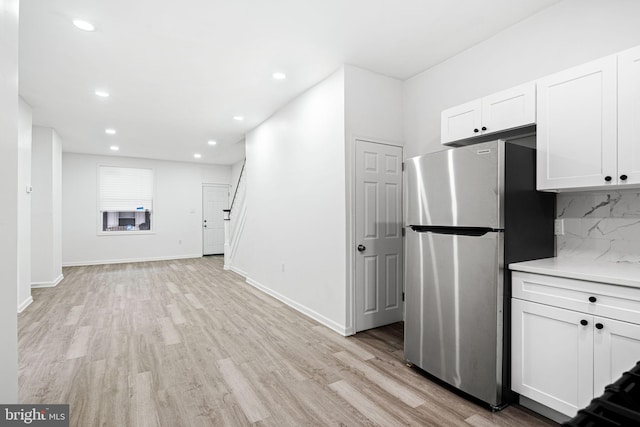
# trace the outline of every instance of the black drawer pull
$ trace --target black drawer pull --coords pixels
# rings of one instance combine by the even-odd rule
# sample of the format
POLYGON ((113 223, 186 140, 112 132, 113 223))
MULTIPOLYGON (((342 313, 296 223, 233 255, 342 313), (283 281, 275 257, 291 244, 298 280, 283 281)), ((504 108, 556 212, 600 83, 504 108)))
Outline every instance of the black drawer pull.
POLYGON ((591 296, 587 299, 589 299, 589 302, 594 303, 597 301, 596 297, 592 296, 591 296))
POLYGON ((586 326, 588 325, 588 321, 583 319, 583 320, 580 321, 580 323, 582 326, 586 326))

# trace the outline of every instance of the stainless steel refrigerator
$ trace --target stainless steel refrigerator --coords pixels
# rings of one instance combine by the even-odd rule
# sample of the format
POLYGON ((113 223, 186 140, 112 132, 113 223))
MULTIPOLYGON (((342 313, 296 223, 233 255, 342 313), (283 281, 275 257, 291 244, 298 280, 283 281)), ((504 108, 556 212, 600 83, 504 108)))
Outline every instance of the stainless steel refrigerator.
POLYGON ((535 191, 535 137, 507 141, 499 140, 457 148, 408 159, 406 163, 407 197, 406 216, 405 359, 438 379, 495 408, 502 408, 511 398, 509 382, 510 290, 510 277, 506 268, 508 263, 554 256, 553 224, 555 211, 555 195, 535 191))

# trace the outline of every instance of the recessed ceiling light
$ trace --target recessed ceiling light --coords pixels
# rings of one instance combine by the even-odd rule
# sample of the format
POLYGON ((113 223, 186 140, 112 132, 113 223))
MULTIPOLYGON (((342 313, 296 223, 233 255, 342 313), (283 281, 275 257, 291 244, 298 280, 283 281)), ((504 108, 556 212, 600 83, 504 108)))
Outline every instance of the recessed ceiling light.
POLYGON ((233 119, 237 121, 241 121, 245 118, 242 116, 234 116, 233 119))
POLYGON ((95 27, 90 23, 86 21, 80 20, 73 20, 73 24, 78 28, 85 31, 94 31, 95 27))
POLYGON ((274 73, 273 73, 272 77, 277 80, 282 80, 286 78, 286 74, 285 74, 281 72, 276 72, 274 73))
POLYGON ((118 151, 119 149, 119 147, 117 146, 110 146, 110 150, 114 151, 118 151))
POLYGON ((110 94, 108 92, 100 90, 96 90, 95 93, 97 96, 105 98, 110 96, 110 94))
POLYGON ((108 135, 112 135, 116 134, 116 130, 115 129, 107 128, 106 130, 105 128, 105 133, 110 134, 108 135))
POLYGON ((197 153, 196 152, 193 156, 194 158, 199 159, 202 157, 201 154, 197 153))
POLYGON ((208 145, 213 146, 214 146, 218 143, 214 140, 209 140, 208 143, 208 145))

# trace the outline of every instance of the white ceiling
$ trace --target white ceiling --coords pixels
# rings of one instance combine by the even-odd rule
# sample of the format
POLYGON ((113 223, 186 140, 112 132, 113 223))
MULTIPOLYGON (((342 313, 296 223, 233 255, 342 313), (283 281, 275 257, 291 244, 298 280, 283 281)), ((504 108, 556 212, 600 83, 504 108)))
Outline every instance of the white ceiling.
POLYGON ((560 0, 184 0, 20 0, 20 94, 33 108, 34 124, 56 128, 63 140, 63 151, 111 155, 110 144, 121 147, 116 155, 206 163, 229 164, 244 158, 243 135, 274 113, 278 108, 346 63, 404 80, 468 48, 560 0), (95 24, 95 32, 83 32, 72 25, 72 19, 83 19, 95 24), (270 76, 278 70, 287 74, 287 80, 277 82, 270 76), (112 96, 103 100, 94 94, 95 89, 106 89, 112 96), (117 135, 106 135, 104 129, 116 128, 117 135), (234 114, 246 117, 241 123, 233 120, 234 114), (218 146, 208 147, 208 139, 216 139, 218 146), (203 154, 199 161, 192 158, 195 152, 203 154))

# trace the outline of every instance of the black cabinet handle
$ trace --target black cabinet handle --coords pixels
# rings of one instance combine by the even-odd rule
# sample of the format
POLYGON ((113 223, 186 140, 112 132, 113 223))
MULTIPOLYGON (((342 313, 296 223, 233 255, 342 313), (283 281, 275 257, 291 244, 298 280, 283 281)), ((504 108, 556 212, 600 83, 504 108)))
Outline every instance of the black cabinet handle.
POLYGON ((620 176, 620 180, 622 181, 626 181, 628 177, 626 177, 628 176, 624 174, 620 176))
POLYGON ((366 247, 363 245, 361 244, 357 246, 357 250, 360 252, 362 252, 366 250, 366 247))
POLYGON ((584 326, 587 326, 588 325, 588 321, 583 319, 583 320, 580 321, 580 324, 584 326))
POLYGON ((478 133, 479 131, 479 129, 478 128, 474 128, 473 132, 474 130, 474 133, 478 133))
POLYGON ((481 129, 482 131, 486 131, 487 129, 484 125, 481 129))
POLYGON ((597 323, 596 322, 595 327, 600 330, 600 329, 604 329, 602 328, 604 327, 602 323, 597 323))
POLYGON ((596 297, 592 296, 591 296, 588 298, 589 302, 594 303, 597 301, 596 297))
POLYGON ((610 176, 605 176, 605 178, 604 178, 606 182, 610 182, 612 179, 612 177, 610 176))

